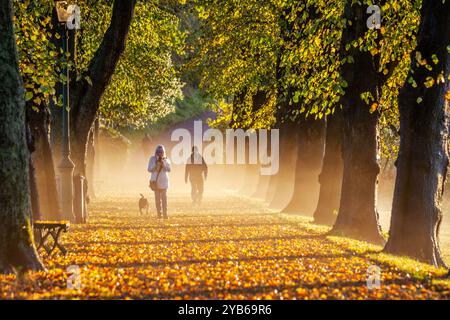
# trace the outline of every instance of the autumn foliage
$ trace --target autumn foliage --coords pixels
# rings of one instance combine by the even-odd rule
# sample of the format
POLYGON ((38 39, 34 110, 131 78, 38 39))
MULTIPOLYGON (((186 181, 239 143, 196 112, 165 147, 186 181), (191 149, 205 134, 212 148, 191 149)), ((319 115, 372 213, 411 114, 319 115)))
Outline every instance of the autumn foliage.
POLYGON ((450 298, 448 284, 436 281, 443 275, 443 270, 431 268, 423 269, 418 263, 415 272, 406 271, 400 266, 378 259, 376 251, 366 245, 352 248, 351 242, 344 238, 327 237, 325 229, 308 223, 308 219, 275 213, 264 207, 261 202, 230 196, 210 197, 201 208, 192 207, 186 197, 177 196, 172 199, 170 206, 171 215, 168 221, 157 220, 154 216, 139 216, 134 198, 103 198, 94 203, 90 225, 73 225, 68 233, 62 236, 69 252, 65 257, 59 253, 47 258, 42 252, 48 272, 29 273, 24 275, 0 275, 0 298, 29 299, 198 299, 363 299, 423 299, 450 298), (369 290, 366 284, 367 270, 370 265, 378 265, 381 269, 381 288, 369 290), (69 275, 67 268, 72 265, 79 265, 81 285, 79 290, 66 288, 69 275))

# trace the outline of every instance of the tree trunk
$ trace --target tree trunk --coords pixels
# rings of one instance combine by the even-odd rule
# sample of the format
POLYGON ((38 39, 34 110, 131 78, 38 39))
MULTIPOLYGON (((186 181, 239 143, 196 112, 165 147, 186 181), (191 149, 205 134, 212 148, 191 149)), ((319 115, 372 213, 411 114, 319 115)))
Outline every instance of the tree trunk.
MULTIPOLYGON (((125 44, 133 16, 136 0, 115 0, 110 24, 105 34, 99 47, 89 65, 87 72, 83 76, 81 80, 75 82, 72 75, 71 80, 72 85, 70 93, 71 121, 71 157, 75 165, 74 172, 74 177, 81 176, 86 177, 86 160, 88 141, 89 135, 98 111, 102 97, 106 89, 110 82, 118 62, 125 48, 125 44), (87 76, 91 81, 86 80, 87 76)), ((87 181, 85 181, 84 195, 84 199, 88 200, 87 193, 87 181)), ((82 205, 87 216, 87 202, 82 205)))
MULTIPOLYGON (((260 175, 260 164, 250 164, 249 153, 249 141, 246 137, 246 161, 245 182, 240 192, 251 197, 255 191, 257 187, 260 175)), ((258 90, 255 94, 252 95, 252 115, 260 110, 267 102, 267 91, 258 90)), ((257 135, 259 140, 259 134, 258 129, 255 129, 257 135)), ((255 127, 253 123, 250 127, 251 128, 255 127)), ((262 145, 257 146, 258 150, 262 145)))
MULTIPOLYGON (((255 185, 256 185, 257 177, 259 173, 259 166, 256 164, 250 164, 250 141, 249 137, 245 137, 245 163, 243 166, 243 183, 237 193, 248 196, 252 194, 255 185)), ((256 129, 255 131, 256 135, 258 133, 256 129)), ((237 149, 235 147, 235 155, 237 149)))
MULTIPOLYGON (((94 150, 95 154, 94 163, 94 168, 93 170, 95 175, 95 179, 97 180, 101 180, 101 167, 100 163, 101 159, 100 157, 101 153, 100 148, 100 139, 99 141, 100 135, 100 123, 99 116, 97 116, 95 121, 94 124, 94 150)), ((94 183, 92 183, 92 185, 94 192, 99 191, 94 189, 94 183)))
POLYGON ((359 97, 355 96, 353 101, 356 108, 352 107, 344 112, 343 159, 344 167, 339 212, 333 230, 333 234, 340 234, 366 240, 377 243, 383 243, 383 239, 378 219, 378 213, 376 209, 376 200, 377 178, 379 171, 379 166, 377 160, 377 124, 379 116, 376 113, 370 114, 369 109, 363 102, 358 105, 356 101, 359 97))
MULTIPOLYGON (((269 177, 265 199, 270 206, 282 208, 291 197, 292 187, 289 183, 295 166, 297 129, 292 119, 292 109, 291 101, 294 90, 291 86, 285 87, 284 82, 287 71, 286 66, 282 66, 282 59, 288 49, 283 45, 280 49, 276 57, 275 72, 277 101, 276 104, 276 123, 275 128, 279 128, 279 169, 277 173, 269 177)), ((291 42, 293 38, 293 21, 287 18, 291 13, 291 7, 286 6, 279 18, 280 36, 286 44, 291 42)))
POLYGON ((259 175, 258 181, 255 192, 252 195, 252 197, 262 199, 264 199, 267 192, 267 190, 270 179, 271 176, 265 175, 259 175))
POLYGON ((282 209, 290 199, 293 191, 293 173, 295 169, 295 162, 297 154, 297 124, 290 121, 287 121, 280 126, 279 171, 274 175, 270 176, 269 184, 267 190, 266 199, 272 208, 282 209))
MULTIPOLYGON (((342 99, 343 107, 343 129, 342 152, 344 166, 339 213, 332 231, 333 234, 349 236, 377 243, 384 243, 379 224, 376 206, 376 197, 377 177, 379 173, 379 165, 377 159, 378 146, 377 141, 378 137, 377 126, 379 115, 378 111, 371 113, 369 106, 360 98, 362 93, 368 92, 377 100, 381 86, 375 59, 370 52, 364 52, 357 48, 349 49, 348 54, 353 56, 354 63, 346 63, 342 68, 341 72, 348 85, 342 99)), ((347 1, 345 9, 345 18, 352 23, 346 27, 343 33, 341 51, 347 56, 346 45, 364 36, 367 30, 366 22, 367 18, 365 5, 347 1)))
POLYGON ((41 216, 40 199, 37 184, 36 178, 35 167, 31 157, 31 155, 35 150, 35 142, 29 126, 26 122, 26 138, 27 146, 29 153, 28 163, 29 179, 30 198, 32 217, 32 221, 40 220, 41 216))
POLYGON ((250 196, 254 193, 255 189, 255 185, 256 186, 258 182, 258 178, 260 174, 260 166, 256 164, 247 164, 246 166, 245 164, 244 179, 244 183, 239 191, 239 193, 246 196, 250 196))
MULTIPOLYGON (((271 176, 272 175, 262 175, 261 176, 260 171, 258 173, 258 179, 254 193, 253 192, 252 197, 261 199, 265 200, 267 192, 271 176)), ((268 154, 272 153, 271 152, 271 136, 270 131, 268 131, 267 142, 268 154)), ((262 146, 260 145, 257 147, 259 148, 262 146)), ((260 170, 261 166, 259 169, 260 170)))
POLYGON ((31 214, 29 188, 29 153, 26 142, 25 121, 25 108, 23 84, 19 73, 17 51, 13 26, 12 1, 0 1, 0 70, 0 125, 0 179, 1 183, 0 192, 0 273, 8 273, 18 270, 22 271, 29 270, 45 270, 38 256, 34 246, 31 223, 31 214))
POLYGON ((385 251, 390 253, 410 256, 422 261, 438 266, 444 266, 438 242, 439 229, 442 218, 441 203, 444 190, 449 160, 449 114, 450 108, 449 99, 444 96, 450 92, 450 52, 447 47, 450 43, 450 2, 423 0, 421 12, 421 20, 417 39, 418 45, 415 52, 411 53, 411 69, 407 78, 413 77, 417 85, 416 87, 406 81, 399 95, 400 127, 400 147, 397 162, 397 174, 395 187, 389 236, 385 251), (431 65, 433 54, 438 60, 430 71, 416 62, 416 51, 431 65), (442 71, 445 82, 436 83, 428 89, 424 84, 429 78, 437 79, 442 71))
POLYGON ((41 213, 46 220, 61 220, 61 214, 59 206, 59 198, 56 183, 56 177, 52 151, 51 149, 49 137, 50 115, 50 111, 45 105, 41 105, 38 111, 33 110, 31 106, 28 106, 27 111, 29 118, 29 123, 35 144, 35 150, 32 156, 32 160, 34 164, 37 173, 36 177, 39 194, 41 213))
MULTIPOLYGON (((278 185, 278 183, 280 176, 283 172, 282 166, 280 164, 279 172, 274 175, 269 176, 266 191, 264 195, 264 200, 271 205, 273 200, 274 200, 278 185)), ((280 161, 281 159, 282 158, 280 154, 280 161)), ((280 143, 280 146, 282 146, 282 143, 280 143)))
POLYGON ((72 142, 72 159, 75 164, 74 175, 80 174, 86 177, 86 158, 88 137, 96 116, 103 95, 110 81, 120 57, 125 49, 125 44, 131 22, 133 17, 136 0, 115 0, 110 25, 106 32, 100 45, 93 58, 83 79, 74 83, 70 94, 72 142), (86 76, 91 79, 91 84, 86 80, 86 76))
POLYGON ((87 156, 87 164, 86 166, 87 170, 86 175, 88 187, 88 194, 89 198, 93 199, 95 198, 94 181, 95 164, 96 146, 97 141, 94 140, 95 132, 95 128, 93 127, 89 135, 88 143, 87 156))
POLYGON ((293 194, 289 202, 282 212, 289 213, 301 213, 305 214, 312 213, 313 207, 316 203, 314 199, 318 193, 318 178, 323 158, 325 137, 325 120, 316 120, 311 117, 306 119, 301 119, 298 126, 297 151, 297 157, 295 169, 290 174, 295 176, 293 194))
MULTIPOLYGON (((261 175, 259 170, 261 166, 258 166, 257 180, 256 184, 255 189, 251 196, 255 198, 265 199, 267 192, 270 180, 270 176, 265 175, 261 175)), ((253 110, 255 112, 264 106, 267 102, 267 92, 263 91, 258 91, 258 93, 253 96, 253 106, 258 108, 253 110)), ((270 152, 271 138, 269 133, 267 139, 267 146, 270 152)), ((259 145, 258 150, 263 146, 259 145)), ((259 142, 259 136, 258 139, 259 142)))
POLYGON ((342 125, 342 115, 340 111, 336 111, 335 114, 327 118, 325 150, 322 166, 322 170, 319 176, 320 189, 319 193, 319 197, 316 209, 314 213, 314 222, 320 224, 325 224, 330 225, 334 224, 339 206, 342 180, 343 168, 341 149, 342 125))

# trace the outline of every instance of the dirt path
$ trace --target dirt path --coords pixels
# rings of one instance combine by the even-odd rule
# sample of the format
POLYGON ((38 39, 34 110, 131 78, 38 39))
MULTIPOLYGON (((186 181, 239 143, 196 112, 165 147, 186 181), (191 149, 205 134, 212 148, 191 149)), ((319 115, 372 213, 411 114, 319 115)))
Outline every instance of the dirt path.
POLYGON ((326 238, 323 234, 309 230, 285 216, 270 212, 259 202, 230 195, 218 197, 210 196, 201 208, 192 207, 188 198, 174 195, 170 200, 170 219, 166 221, 155 220, 154 215, 142 217, 137 214, 135 199, 103 198, 94 202, 90 224, 73 226, 64 239, 70 252, 66 257, 57 255, 50 259, 44 259, 49 270, 48 274, 32 274, 18 281, 12 276, 0 276, 0 298, 150 298, 201 298, 324 299, 345 299, 368 298, 381 299, 406 298, 448 298, 450 293, 426 280, 420 280, 386 265, 379 265, 382 272, 380 289, 368 290, 366 283, 368 267, 375 263, 362 254, 358 254, 326 238), (81 285, 81 290, 68 290, 66 269, 70 264, 79 266, 81 285))

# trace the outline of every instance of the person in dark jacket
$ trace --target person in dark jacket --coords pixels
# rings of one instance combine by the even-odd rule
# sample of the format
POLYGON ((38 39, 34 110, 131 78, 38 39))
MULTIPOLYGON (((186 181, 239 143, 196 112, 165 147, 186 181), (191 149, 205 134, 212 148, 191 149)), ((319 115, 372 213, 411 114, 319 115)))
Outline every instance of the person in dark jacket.
POLYGON ((191 154, 187 161, 185 169, 185 183, 188 183, 188 177, 191 184, 191 195, 193 203, 200 205, 202 200, 204 187, 204 182, 207 178, 208 170, 206 163, 201 155, 198 151, 198 147, 194 146, 191 154))

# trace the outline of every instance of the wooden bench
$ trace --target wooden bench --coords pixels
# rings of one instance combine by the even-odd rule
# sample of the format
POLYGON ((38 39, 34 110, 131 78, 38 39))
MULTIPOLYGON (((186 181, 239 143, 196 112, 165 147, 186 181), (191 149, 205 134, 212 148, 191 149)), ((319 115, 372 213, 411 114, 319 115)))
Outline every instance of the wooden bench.
POLYGON ((56 247, 65 255, 67 251, 60 241, 60 236, 62 232, 67 232, 70 225, 69 221, 34 221, 33 226, 34 232, 37 245, 37 250, 43 248, 49 256, 50 256, 56 247), (51 239, 48 238, 51 237, 51 239))

